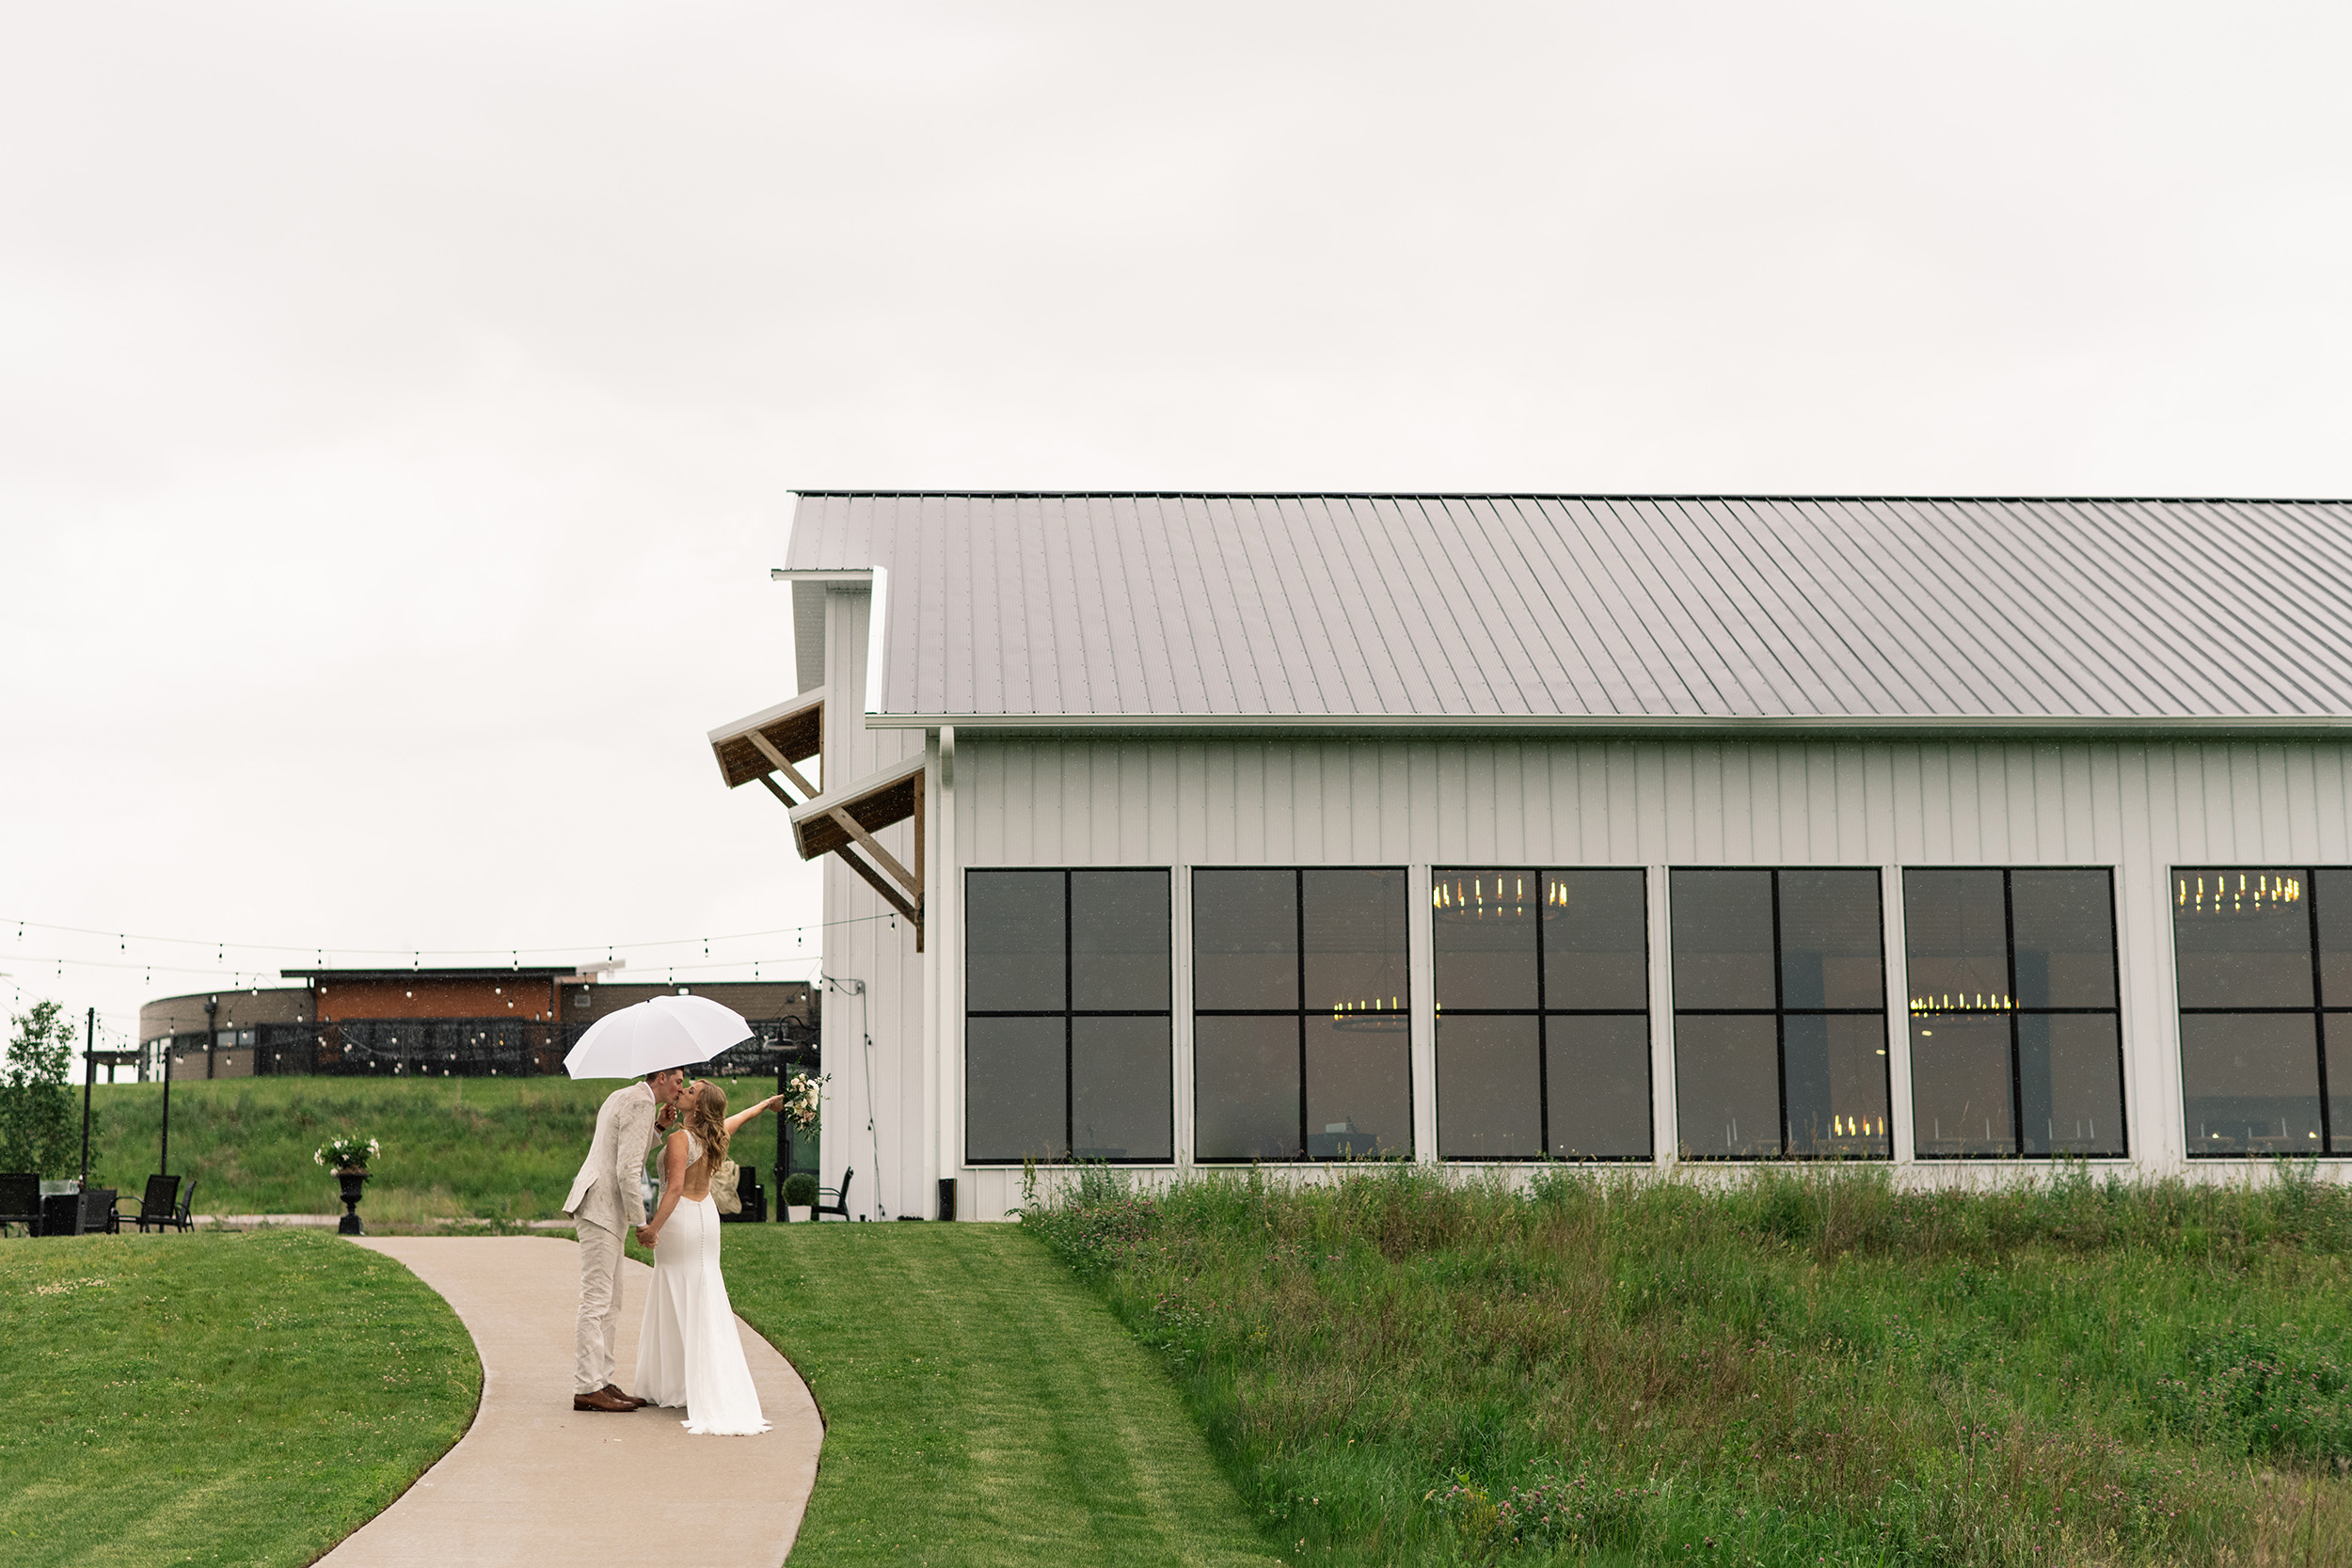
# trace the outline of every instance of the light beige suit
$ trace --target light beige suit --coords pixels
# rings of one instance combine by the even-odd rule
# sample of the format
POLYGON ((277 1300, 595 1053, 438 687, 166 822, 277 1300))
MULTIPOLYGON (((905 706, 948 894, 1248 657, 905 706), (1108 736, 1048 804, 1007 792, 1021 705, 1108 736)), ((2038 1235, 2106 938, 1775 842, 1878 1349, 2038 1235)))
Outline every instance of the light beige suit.
POLYGON ((650 1086, 642 1080, 613 1092, 599 1108, 592 1148, 566 1197, 563 1212, 577 1224, 580 1267, 580 1291, 576 1332, 576 1392, 585 1395, 612 1382, 616 1337, 622 1305, 617 1280, 627 1230, 645 1222, 644 1167, 654 1137, 657 1104, 650 1086))

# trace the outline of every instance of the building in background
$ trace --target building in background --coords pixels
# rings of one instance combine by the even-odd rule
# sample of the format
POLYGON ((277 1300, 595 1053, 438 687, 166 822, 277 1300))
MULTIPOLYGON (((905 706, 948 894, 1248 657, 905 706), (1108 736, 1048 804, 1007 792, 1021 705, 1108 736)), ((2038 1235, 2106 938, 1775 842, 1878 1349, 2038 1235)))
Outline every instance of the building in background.
POLYGON ((1106 1162, 1142 1174, 1391 1157, 1515 1169, 1558 1160, 1649 1168, 1804 1160, 1889 1162, 1907 1181, 2042 1171, 2060 1159, 2139 1175, 2231 1172, 2276 1155, 2312 1156, 2331 1179, 2352 1142, 2352 502, 1696 497, 823 493, 800 496, 782 579, 792 588, 800 694, 709 736, 727 785, 757 782, 783 801, 803 856, 826 856, 824 1006, 853 1050, 834 1053, 824 1180, 860 1170, 851 1206, 872 1214, 997 1218, 1019 1202, 1024 1163, 1106 1162))
POLYGON ((801 982, 725 982, 691 986, 612 980, 616 963, 543 967, 367 969, 297 969, 281 972, 301 986, 238 990, 161 998, 141 1006, 142 1079, 160 1075, 167 1060, 174 1080, 286 1074, 463 1076, 560 1074, 564 1054, 585 1027, 613 1010, 661 994, 698 993, 737 1010, 755 1027, 755 1040, 713 1063, 713 1069, 738 1075, 771 1073, 784 1064, 815 1066, 818 1042, 807 984, 801 982))

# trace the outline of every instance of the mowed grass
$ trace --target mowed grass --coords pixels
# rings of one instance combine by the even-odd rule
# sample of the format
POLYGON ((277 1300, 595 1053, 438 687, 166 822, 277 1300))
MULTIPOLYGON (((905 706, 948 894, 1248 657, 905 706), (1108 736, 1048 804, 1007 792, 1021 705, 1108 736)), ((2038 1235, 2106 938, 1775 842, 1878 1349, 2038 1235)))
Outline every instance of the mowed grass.
MULTIPOLYGON (((171 1163, 177 1173, 198 1179, 197 1206, 201 1213, 340 1213, 336 1179, 311 1160, 321 1144, 340 1132, 376 1138, 383 1147, 360 1209, 363 1219, 377 1227, 455 1216, 514 1223, 555 1217, 592 1140, 596 1109, 623 1082, 537 1078, 363 1079, 321 1076, 175 1082, 171 1086, 171 1163)), ((93 1095, 103 1134, 93 1147, 92 1181, 135 1196, 157 1165, 162 1085, 100 1085, 93 1095)), ((776 1118, 764 1116, 746 1125, 730 1152, 739 1163, 754 1164, 771 1189, 776 1118)), ((737 1109, 774 1092, 772 1079, 723 1080, 737 1109)))
POLYGON ((444 1301, 398 1264, 326 1236, 281 1231, 0 1241, 0 1560, 16 1568, 185 1564, 303 1565, 385 1507, 461 1436, 477 1403, 482 1373, 470 1339, 444 1301))
POLYGON ((818 1479, 790 1561, 800 1565, 1191 1564, 1203 1568, 1283 1561, 1255 1528, 1157 1362, 1039 1242, 1010 1226, 834 1224, 728 1227, 723 1262, 734 1307, 788 1355, 810 1386, 828 1422, 818 1479))
POLYGON ((2304 1179, 2231 1189, 2099 1184, 2079 1176, 1992 1196, 1898 1193, 1872 1174, 1767 1175, 1734 1190, 1556 1176, 1525 1194, 1402 1169, 1298 1189, 1258 1178, 1202 1179, 1147 1198, 1089 1172, 1072 1201, 1024 1220, 1089 1279, 1172 1376, 1257 1516, 1305 1561, 1335 1563, 2342 1564, 2352 1557, 2352 1196, 2304 1179))

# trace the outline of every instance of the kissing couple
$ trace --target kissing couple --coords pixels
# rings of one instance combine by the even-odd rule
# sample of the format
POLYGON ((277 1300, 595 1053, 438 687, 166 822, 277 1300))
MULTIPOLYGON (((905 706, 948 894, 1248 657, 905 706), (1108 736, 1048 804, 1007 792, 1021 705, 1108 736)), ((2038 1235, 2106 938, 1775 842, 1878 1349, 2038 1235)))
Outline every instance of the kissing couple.
POLYGON ((599 1108, 592 1147, 563 1207, 577 1227, 581 1273, 576 1339, 574 1410, 622 1413, 648 1406, 684 1407, 690 1434, 746 1435, 768 1431, 721 1274, 721 1228, 709 1185, 738 1128, 784 1101, 780 1094, 729 1117, 724 1088, 671 1067, 617 1090, 599 1108), (657 1259, 641 1334, 634 1397, 613 1384, 615 1342, 622 1304, 619 1272, 626 1235, 630 1229, 657 1259), (662 1136, 662 1199, 649 1223, 644 1211, 644 1172, 647 1154, 657 1135, 662 1136))

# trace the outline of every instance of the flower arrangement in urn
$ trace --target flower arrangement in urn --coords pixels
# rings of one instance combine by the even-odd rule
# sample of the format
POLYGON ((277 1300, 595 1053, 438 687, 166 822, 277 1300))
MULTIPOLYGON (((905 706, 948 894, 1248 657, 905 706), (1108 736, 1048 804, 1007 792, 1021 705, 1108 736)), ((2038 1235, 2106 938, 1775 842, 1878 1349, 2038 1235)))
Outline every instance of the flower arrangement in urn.
POLYGON ((347 1135, 330 1140, 314 1152, 314 1163, 324 1166, 330 1166, 339 1173, 349 1171, 365 1171, 371 1159, 380 1154, 380 1144, 373 1138, 364 1140, 347 1135))

